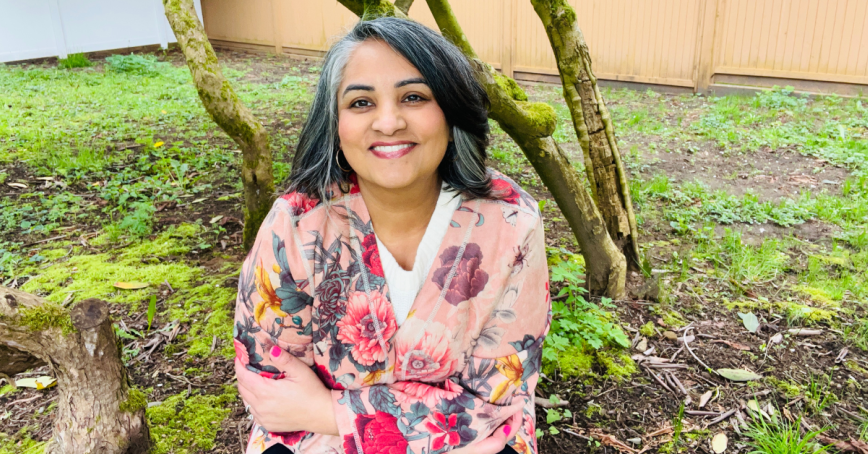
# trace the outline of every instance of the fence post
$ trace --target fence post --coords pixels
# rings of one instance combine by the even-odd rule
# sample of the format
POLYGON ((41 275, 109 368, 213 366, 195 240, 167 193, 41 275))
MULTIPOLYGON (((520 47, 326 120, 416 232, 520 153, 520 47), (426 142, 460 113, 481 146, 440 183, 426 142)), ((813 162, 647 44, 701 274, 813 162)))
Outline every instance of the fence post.
POLYGON ((504 0, 502 3, 502 33, 501 56, 501 73, 506 76, 512 78, 514 77, 513 62, 513 54, 515 19, 515 0, 504 0))
POLYGON ((696 48, 694 79, 694 92, 699 93, 707 93, 710 85, 713 74, 714 56, 714 47, 717 19, 720 2, 726 0, 701 0, 700 11, 698 37, 696 48))
POLYGON ((280 10, 279 2, 282 0, 270 0, 273 32, 273 36, 275 53, 279 56, 283 54, 282 43, 282 34, 280 10))

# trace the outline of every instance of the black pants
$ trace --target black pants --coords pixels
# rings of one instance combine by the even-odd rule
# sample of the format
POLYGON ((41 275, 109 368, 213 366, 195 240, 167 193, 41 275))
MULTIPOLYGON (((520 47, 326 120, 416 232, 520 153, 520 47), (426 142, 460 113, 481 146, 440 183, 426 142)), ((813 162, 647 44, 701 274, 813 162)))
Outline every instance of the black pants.
MULTIPOLYGON (((274 445, 262 453, 265 454, 291 454, 291 451, 283 445, 274 445)), ((498 454, 517 454, 517 452, 509 446, 507 446, 498 454)))

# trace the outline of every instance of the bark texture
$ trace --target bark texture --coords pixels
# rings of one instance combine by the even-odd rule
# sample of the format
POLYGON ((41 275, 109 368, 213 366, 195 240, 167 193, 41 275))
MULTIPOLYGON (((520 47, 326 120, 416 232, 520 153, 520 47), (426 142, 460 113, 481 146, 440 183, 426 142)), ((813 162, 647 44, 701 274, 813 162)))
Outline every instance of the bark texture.
MULTIPOLYGON (((121 361, 116 338, 109 316, 108 303, 93 299, 81 301, 69 311, 55 304, 46 302, 35 296, 0 286, 0 343, 6 351, 16 351, 19 358, 31 356, 30 362, 47 363, 57 379, 58 399, 53 435, 45 451, 50 454, 79 453, 124 454, 145 454, 150 446, 149 430, 145 420, 145 394, 131 390, 125 368, 121 361)), ((15 373, 16 367, 0 361, 0 373, 15 373)))
POLYGON ((533 5, 545 28, 557 62, 564 92, 564 97, 571 114, 574 127, 584 154, 587 177, 591 184, 596 204, 604 219, 610 236, 627 259, 628 267, 634 270, 638 269, 639 260, 638 231, 632 204, 627 176, 616 141, 613 123, 593 73, 589 50, 577 22, 576 13, 565 0, 531 0, 533 5))
POLYGON ((244 190, 245 223, 243 236, 245 247, 250 248, 261 223, 275 199, 271 150, 267 133, 261 124, 242 103, 229 83, 222 74, 216 55, 198 18, 192 0, 163 0, 166 15, 184 55, 198 93, 203 105, 213 119, 236 143, 242 151, 242 170, 241 174, 244 190))
POLYGON ((402 12, 406 15, 409 14, 409 11, 412 5, 414 0, 396 0, 395 2, 395 6, 402 12))

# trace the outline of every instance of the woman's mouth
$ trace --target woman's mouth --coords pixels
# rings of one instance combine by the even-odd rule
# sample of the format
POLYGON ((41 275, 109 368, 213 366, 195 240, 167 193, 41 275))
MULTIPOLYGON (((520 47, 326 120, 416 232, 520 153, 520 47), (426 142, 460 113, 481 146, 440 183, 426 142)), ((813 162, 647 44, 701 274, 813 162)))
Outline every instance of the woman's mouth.
POLYGON ((414 149, 417 144, 412 142, 402 142, 392 143, 376 142, 368 149, 377 157, 383 159, 396 159, 404 156, 414 149))

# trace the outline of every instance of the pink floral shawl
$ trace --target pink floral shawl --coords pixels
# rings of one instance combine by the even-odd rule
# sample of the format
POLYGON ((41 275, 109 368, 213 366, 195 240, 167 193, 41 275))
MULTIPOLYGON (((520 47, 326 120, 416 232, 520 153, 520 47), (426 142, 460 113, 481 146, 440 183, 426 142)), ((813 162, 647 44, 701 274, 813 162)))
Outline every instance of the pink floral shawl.
POLYGON ((462 200, 438 253, 438 257, 412 307, 407 321, 398 328, 389 298, 370 218, 357 186, 351 185, 347 192, 336 191, 328 204, 293 192, 278 199, 259 230, 254 246, 242 266, 233 334, 237 355, 247 368, 269 378, 282 379, 283 373, 271 363, 269 351, 275 343, 312 367, 332 392, 340 437, 301 432, 273 434, 254 424, 246 454, 260 453, 278 442, 298 453, 397 454, 438 454, 484 439, 515 412, 523 412, 523 422, 511 446, 521 454, 537 453, 533 400, 540 367, 542 344, 550 322, 550 301, 543 229, 537 203, 511 180, 492 171, 497 200, 462 200))

